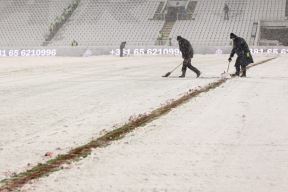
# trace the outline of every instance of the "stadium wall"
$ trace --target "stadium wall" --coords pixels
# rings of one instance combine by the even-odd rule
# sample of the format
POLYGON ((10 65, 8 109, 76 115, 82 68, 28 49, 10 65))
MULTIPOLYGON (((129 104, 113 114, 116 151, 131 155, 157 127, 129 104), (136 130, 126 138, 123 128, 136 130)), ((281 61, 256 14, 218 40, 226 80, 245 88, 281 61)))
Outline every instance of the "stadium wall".
MULTIPOLYGON (((84 57, 105 55, 110 55, 119 56, 120 52, 119 47, 106 47, 82 47, 34 47, 26 48, 28 47, 20 48, 0 48, 0 57, 13 57, 44 56, 51 56, 84 57)), ((180 52, 179 51, 178 46, 135 46, 131 47, 127 46, 124 50, 124 56, 138 56, 145 55, 158 56, 162 55, 173 56, 179 56, 180 52)), ((194 50, 196 54, 230 54, 232 47, 230 46, 208 46, 195 46, 194 50)), ((280 46, 274 46, 276 47, 268 46, 251 46, 252 54, 284 54, 288 53, 288 47, 280 46)))

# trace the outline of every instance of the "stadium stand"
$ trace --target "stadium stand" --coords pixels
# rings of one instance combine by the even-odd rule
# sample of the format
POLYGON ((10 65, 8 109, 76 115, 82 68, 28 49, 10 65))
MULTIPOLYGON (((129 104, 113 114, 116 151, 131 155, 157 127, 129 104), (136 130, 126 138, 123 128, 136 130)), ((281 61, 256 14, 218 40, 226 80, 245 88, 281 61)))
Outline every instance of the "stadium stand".
POLYGON ((39 46, 43 43, 45 35, 49 32, 49 25, 56 17, 62 13, 64 8, 68 6, 71 0, 24 0, 2 0, 0 3, 1 16, 0 23, 1 28, 0 33, 0 44, 3 48, 5 46, 9 47, 17 45, 18 46, 39 46))
POLYGON ((164 2, 152 0, 140 0, 122 1, 116 0, 112 1, 100 0, 96 1, 88 0, 82 0, 79 6, 79 8, 71 18, 70 22, 65 25, 53 41, 51 45, 69 45, 72 39, 76 39, 79 45, 101 45, 105 46, 110 45, 120 45, 120 42, 124 41, 128 41, 130 45, 132 44, 139 45, 152 44, 156 41, 158 32, 160 31, 164 23, 162 20, 152 20, 156 11, 159 11, 159 6, 164 2))
POLYGON ((281 45, 288 46, 288 20, 284 20, 280 21, 262 21, 260 26, 261 35, 257 45, 259 45, 266 46, 264 45, 276 46, 281 45))
POLYGON ((286 0, 285 12, 285 16, 288 17, 288 0, 286 0))
POLYGON ((70 3, 68 7, 64 8, 64 9, 61 15, 57 16, 54 21, 50 23, 49 28, 49 32, 45 37, 45 43, 44 41, 42 45, 48 45, 57 33, 62 26, 64 25, 74 12, 77 8, 80 2, 80 0, 72 0, 74 1, 70 3))
POLYGON ((160 19, 163 17, 161 17, 163 9, 165 8, 165 2, 163 1, 162 0, 159 4, 157 9, 154 15, 153 19, 157 20, 155 19, 160 19))
POLYGON ((194 14, 195 20, 183 21, 176 21, 175 25, 171 33, 172 39, 175 39, 177 35, 182 35, 193 42, 194 45, 224 46, 229 45, 229 33, 233 32, 245 38, 249 44, 254 44, 253 40, 255 24, 260 20, 270 20, 285 19, 285 10, 286 0, 276 0, 278 1, 270 0, 219 0, 215 1, 207 0, 199 0, 194 14), (224 15, 223 8, 225 3, 227 3, 230 9, 230 19, 224 21, 224 15))
MULTIPOLYGON (((190 0, 187 2, 186 11, 190 16, 183 20, 179 20, 167 24, 162 16, 165 11, 167 0, 81 0, 77 8, 71 16, 60 28, 50 42, 49 46, 70 46, 72 41, 76 40, 80 46, 99 46, 120 45, 120 42, 127 41, 129 45, 155 45, 159 31, 165 29, 165 39, 173 38, 172 44, 177 44, 175 40, 177 35, 181 35, 189 40, 195 45, 222 46, 229 45, 229 33, 232 32, 245 38, 250 45, 254 43, 257 30, 258 21, 263 20, 282 20, 286 19, 287 13, 287 0, 190 0), (225 2, 229 7, 229 20, 224 20, 224 14, 223 10, 225 2)), ((0 32, 0 44, 2 47, 17 46, 38 46, 42 45, 49 30, 49 26, 57 16, 61 15, 63 11, 73 0, 0 0, 0 23, 1 27, 0 32)))

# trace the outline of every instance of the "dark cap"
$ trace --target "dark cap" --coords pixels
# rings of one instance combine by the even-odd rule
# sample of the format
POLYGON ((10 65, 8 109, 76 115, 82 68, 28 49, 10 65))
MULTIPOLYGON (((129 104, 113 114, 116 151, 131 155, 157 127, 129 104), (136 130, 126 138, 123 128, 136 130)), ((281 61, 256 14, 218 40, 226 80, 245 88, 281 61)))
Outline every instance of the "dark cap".
POLYGON ((181 40, 183 38, 181 36, 177 36, 177 41, 181 40))
POLYGON ((230 39, 236 38, 237 37, 234 33, 230 33, 230 39))

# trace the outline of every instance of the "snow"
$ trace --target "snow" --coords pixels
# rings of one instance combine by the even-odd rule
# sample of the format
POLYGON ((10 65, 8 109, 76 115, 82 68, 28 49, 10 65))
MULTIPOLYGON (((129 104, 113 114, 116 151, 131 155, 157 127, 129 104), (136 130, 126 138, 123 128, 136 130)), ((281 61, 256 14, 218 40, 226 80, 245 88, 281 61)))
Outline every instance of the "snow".
MULTIPOLYGON (((2 58, 0 64, 0 99, 1 103, 0 114, 0 157, 6 157, 0 159, 0 180, 16 172, 22 171, 30 167, 40 162, 44 162, 48 159, 42 156, 51 151, 55 156, 60 153, 64 153, 70 149, 85 143, 111 129, 116 125, 125 123, 131 115, 143 113, 151 110, 170 99, 174 98, 196 85, 203 85, 214 80, 214 77, 195 80, 194 74, 187 72, 188 78, 182 80, 174 78, 166 79, 160 77, 165 73, 181 62, 181 58, 173 57, 139 57, 121 58, 106 56, 101 57, 81 58, 2 58)), ((199 62, 200 68, 211 68, 215 74, 219 74, 221 65, 209 58, 200 56, 194 62, 199 62), (212 68, 211 63, 218 66, 212 68)))
MULTIPOLYGON (((288 143, 287 126, 288 67, 283 56, 268 63, 251 69, 246 79, 238 78, 230 80, 221 87, 202 95, 155 121, 137 130, 125 138, 105 148, 95 150, 92 155, 75 164, 71 168, 60 171, 24 187, 23 191, 158 191, 270 191, 287 191, 288 167, 288 154, 286 148, 288 143)), ((7 173, 16 172, 26 169, 28 163, 32 165, 46 161, 45 153, 51 150, 54 154, 63 153, 72 148, 88 142, 93 137, 97 137, 105 131, 113 130, 115 124, 122 124, 128 120, 131 115, 143 113, 156 108, 170 99, 177 98, 190 89, 202 86, 221 78, 221 74, 227 67, 227 55, 197 55, 192 61, 202 72, 202 78, 196 79, 194 74, 188 70, 186 79, 160 77, 181 62, 181 58, 173 57, 142 57, 118 58, 109 56, 85 58, 17 58, 1 59, 0 68, 0 99, 1 103, 0 114, 0 180, 7 177, 7 173)), ((265 56, 254 59, 258 61, 263 60, 265 56)), ((171 76, 180 75, 179 70, 171 76)))

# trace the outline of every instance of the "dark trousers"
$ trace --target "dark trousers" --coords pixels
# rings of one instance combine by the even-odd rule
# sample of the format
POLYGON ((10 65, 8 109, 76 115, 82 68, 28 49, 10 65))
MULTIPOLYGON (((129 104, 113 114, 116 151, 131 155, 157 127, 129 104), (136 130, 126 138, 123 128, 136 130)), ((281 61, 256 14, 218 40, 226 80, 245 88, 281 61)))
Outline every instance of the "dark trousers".
POLYGON ((240 70, 242 70, 242 72, 246 74, 246 65, 244 61, 245 58, 242 58, 240 55, 236 60, 235 66, 236 70, 236 75, 239 75, 240 74, 240 70))
POLYGON ((194 72, 198 75, 200 72, 196 67, 192 66, 191 62, 191 58, 187 59, 184 59, 182 69, 182 75, 185 76, 187 68, 188 68, 194 72))
POLYGON ((225 12, 224 19, 225 20, 229 20, 229 12, 225 12))

